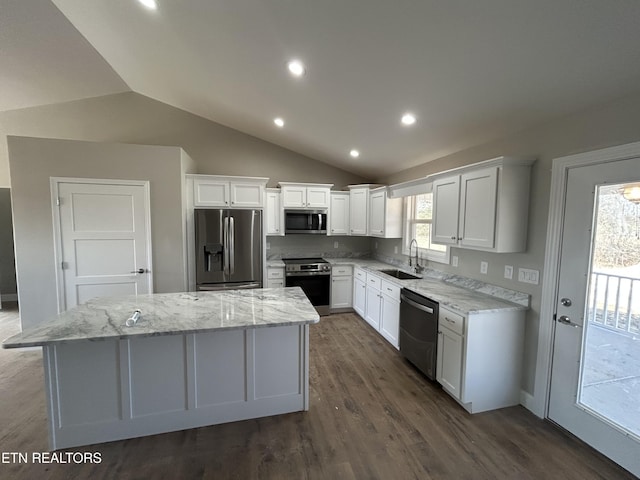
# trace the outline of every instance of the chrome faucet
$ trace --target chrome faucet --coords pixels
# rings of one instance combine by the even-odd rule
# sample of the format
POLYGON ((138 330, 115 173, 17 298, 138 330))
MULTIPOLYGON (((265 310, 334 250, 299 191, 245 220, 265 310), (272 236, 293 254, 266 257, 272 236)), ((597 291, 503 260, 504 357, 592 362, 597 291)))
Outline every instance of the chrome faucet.
POLYGON ((415 264, 414 271, 419 274, 420 273, 424 270, 424 267, 419 264, 418 251, 418 245, 416 239, 412 239, 410 243, 409 254, 409 266, 412 266, 411 252, 414 242, 416 246, 415 264))

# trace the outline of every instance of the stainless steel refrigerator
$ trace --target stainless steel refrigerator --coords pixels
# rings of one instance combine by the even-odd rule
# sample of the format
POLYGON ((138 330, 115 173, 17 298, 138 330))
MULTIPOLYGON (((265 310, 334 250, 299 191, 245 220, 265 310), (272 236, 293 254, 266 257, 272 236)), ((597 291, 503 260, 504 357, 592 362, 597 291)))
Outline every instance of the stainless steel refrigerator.
POLYGON ((262 288, 262 210, 202 209, 195 209, 194 213, 196 252, 196 284, 198 290, 216 290, 246 288, 262 288))

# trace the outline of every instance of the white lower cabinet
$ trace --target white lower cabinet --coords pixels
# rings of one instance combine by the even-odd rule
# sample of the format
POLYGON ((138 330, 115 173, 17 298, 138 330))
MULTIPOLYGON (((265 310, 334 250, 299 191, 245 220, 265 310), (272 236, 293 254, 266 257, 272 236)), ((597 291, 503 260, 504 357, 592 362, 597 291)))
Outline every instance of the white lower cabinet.
POLYGON ((359 268, 355 268, 354 273, 353 306, 354 310, 390 343, 396 348, 399 348, 399 341, 400 287, 371 272, 366 272, 359 268))
POLYGON ((364 319, 366 306, 366 273, 362 268, 355 267, 353 271, 353 309, 364 319))
POLYGON ((437 381, 455 398, 460 400, 460 396, 462 365, 463 347, 462 336, 441 325, 438 332, 437 353, 437 381))
POLYGON ((380 291, 374 287, 367 285, 366 290, 366 298, 365 319, 376 331, 380 331, 380 325, 381 307, 382 303, 380 291))
POLYGON ((352 307, 353 303, 353 267, 349 266, 340 265, 332 267, 331 292, 331 299, 330 304, 332 310, 348 309, 352 307))
POLYGON ((353 287, 353 308, 360 316, 364 318, 366 305, 365 306, 366 298, 366 287, 364 282, 358 278, 354 278, 353 287))
POLYGON ((446 392, 453 397, 471 414, 520 404, 520 390, 524 332, 525 311, 508 310, 504 311, 469 313, 466 317, 451 311, 441 305, 439 311, 436 378, 446 392))
POLYGON ((266 288, 281 288, 285 286, 284 279, 284 267, 268 267, 267 270, 266 288))
POLYGON ((400 302, 385 293, 381 293, 381 298, 382 302, 381 313, 380 332, 395 348, 399 348, 399 322, 400 302))

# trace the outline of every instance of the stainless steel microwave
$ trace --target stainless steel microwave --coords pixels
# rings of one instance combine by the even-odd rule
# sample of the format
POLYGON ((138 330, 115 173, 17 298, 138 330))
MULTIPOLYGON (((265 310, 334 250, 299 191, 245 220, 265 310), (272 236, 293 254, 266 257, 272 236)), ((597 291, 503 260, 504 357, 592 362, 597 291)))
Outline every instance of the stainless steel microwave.
POLYGON ((307 210, 285 210, 285 234, 327 234, 327 214, 325 210, 315 210, 311 211, 307 210))

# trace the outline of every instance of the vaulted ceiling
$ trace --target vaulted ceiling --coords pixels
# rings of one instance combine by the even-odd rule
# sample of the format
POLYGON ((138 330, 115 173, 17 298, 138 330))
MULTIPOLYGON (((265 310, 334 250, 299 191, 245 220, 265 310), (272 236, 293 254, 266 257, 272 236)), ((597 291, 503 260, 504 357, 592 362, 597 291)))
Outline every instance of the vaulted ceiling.
POLYGON ((129 89, 322 161, 370 178, 395 172, 640 90, 640 3, 636 0, 197 0, 157 0, 157 10, 150 10, 133 0, 0 0, 0 109, 4 110, 111 93, 129 89), (295 57, 305 63, 306 73, 297 79, 288 73, 287 62, 295 57), (400 117, 411 111, 418 121, 412 126, 401 125, 400 117), (272 122, 278 116, 286 122, 281 129, 272 122), (350 156, 352 148, 360 151, 358 159, 350 156))

